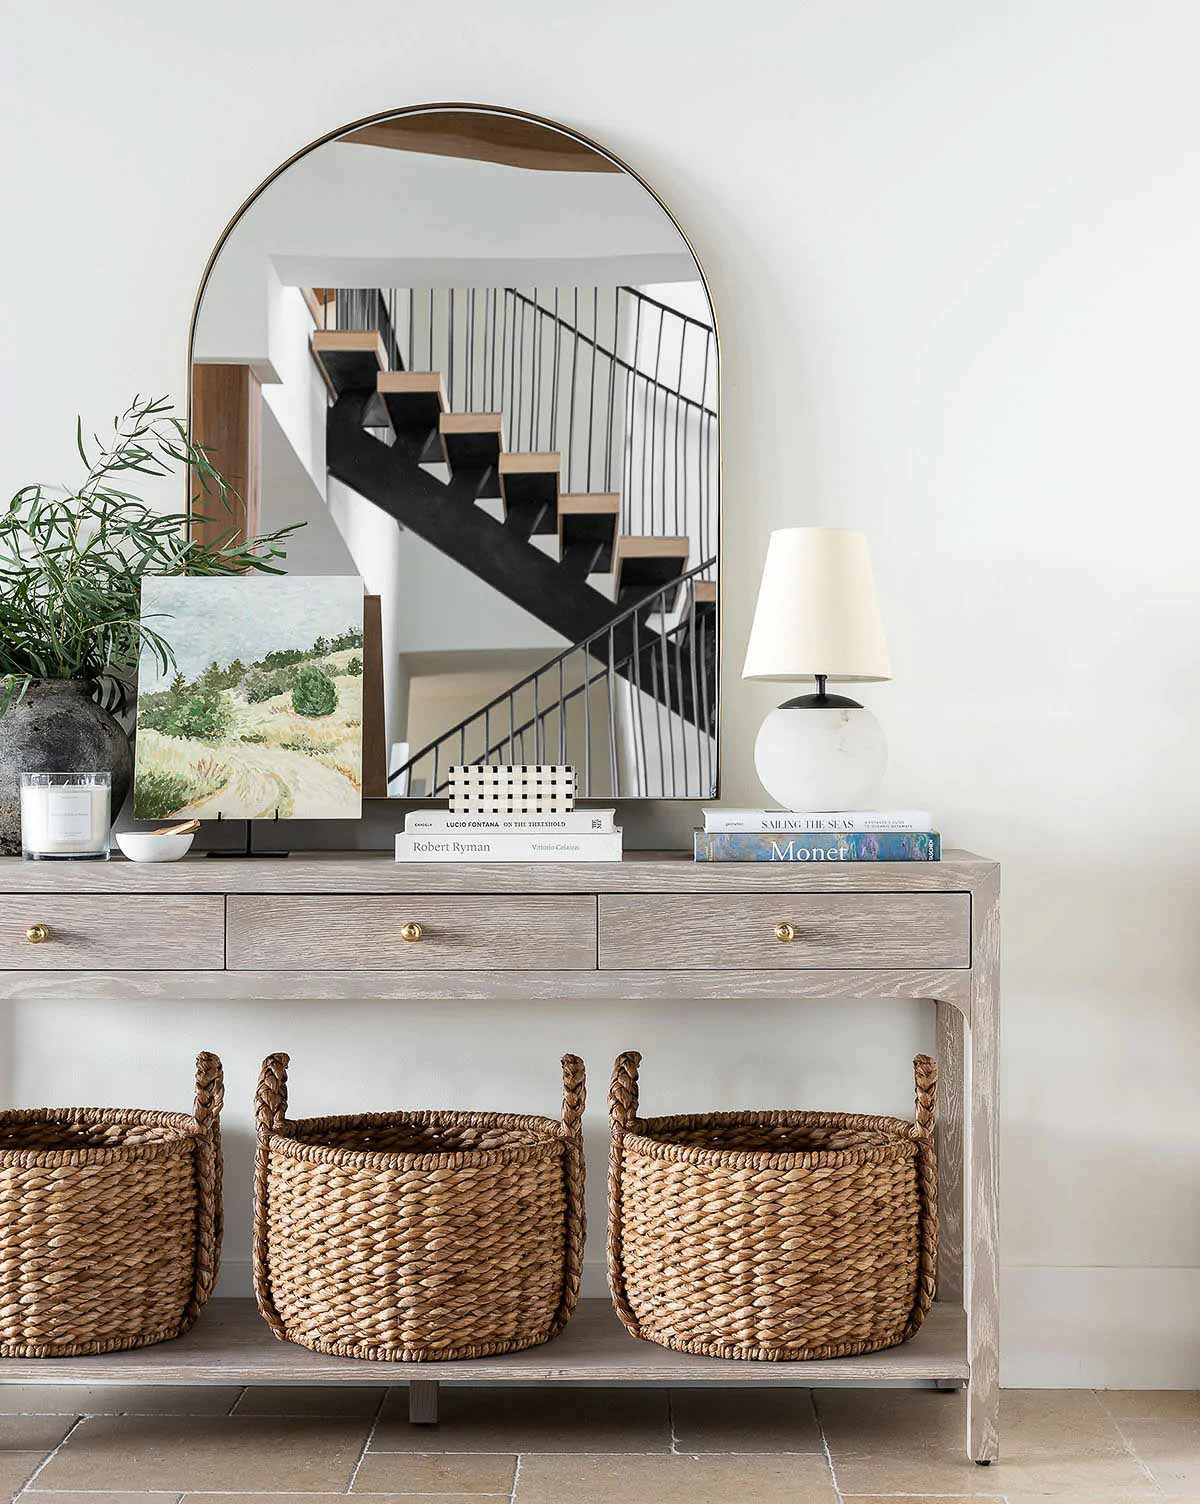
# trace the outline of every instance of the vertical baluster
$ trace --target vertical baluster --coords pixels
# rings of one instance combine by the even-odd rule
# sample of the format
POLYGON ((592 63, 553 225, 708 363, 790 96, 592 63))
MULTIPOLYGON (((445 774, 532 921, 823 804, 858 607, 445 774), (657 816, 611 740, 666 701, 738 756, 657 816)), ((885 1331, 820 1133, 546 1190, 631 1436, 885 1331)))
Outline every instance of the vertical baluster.
MULTIPOLYGON (((666 769, 664 749, 663 710, 662 695, 665 691, 665 686, 660 688, 658 666, 658 660, 653 651, 653 643, 649 645, 649 662, 651 673, 652 696, 654 702, 658 757, 660 770, 660 780, 658 791, 659 797, 667 797, 666 782, 666 769)), ((667 735, 670 735, 669 708, 667 714, 667 735)))
POLYGON ((587 439, 587 470, 586 489, 590 492, 594 489, 592 482, 592 450, 594 415, 596 360, 598 337, 598 287, 593 287, 593 327, 592 334, 587 439))
POLYGON ((507 412, 506 397, 507 390, 506 367, 508 340, 507 328, 508 324, 509 290, 503 289, 502 300, 500 365, 501 385, 499 412, 507 412))
POLYGON ((666 711, 666 725, 670 755, 671 782, 672 796, 677 796, 675 740, 672 719, 671 680, 669 669, 669 654, 666 629, 666 595, 660 597, 661 612, 659 637, 662 668, 662 690, 666 711))
POLYGON ((475 373, 475 314, 476 292, 472 286, 468 293, 468 330, 466 344, 467 355, 468 411, 475 411, 474 395, 475 373))
POLYGON ((553 452, 557 447, 557 416, 558 412, 561 351, 561 324, 559 318, 559 287, 554 288, 553 351, 551 407, 550 417, 549 449, 553 452))
POLYGON ((455 290, 452 286, 448 292, 448 354, 449 376, 449 400, 451 409, 455 411, 455 290))
MULTIPOLYGON (((640 373, 640 329, 642 314, 642 300, 639 296, 636 305, 635 332, 633 360, 634 372, 631 388, 630 408, 627 422, 628 438, 628 460, 627 469, 631 477, 636 473, 640 473, 642 467, 635 465, 633 432, 636 406, 637 380, 640 373)), ((643 484, 639 496, 639 525, 635 530, 640 534, 646 533, 645 520, 645 496, 643 484)), ((632 530, 632 504, 631 500, 631 532, 632 530)))
POLYGON ((623 415, 625 428, 622 480, 622 488, 626 518, 624 530, 628 535, 643 531, 635 526, 633 494, 636 474, 633 452, 633 436, 637 373, 635 371, 626 375, 626 407, 623 415))
POLYGON ((572 482, 575 444, 575 431, 574 427, 576 392, 576 375, 578 359, 578 286, 574 290, 574 305, 572 325, 573 342, 571 383, 569 413, 568 438, 569 452, 567 474, 569 492, 574 489, 572 482))
POLYGON ((559 686, 558 690, 559 742, 559 755, 558 760, 561 765, 566 763, 566 736, 564 682, 564 660, 560 657, 558 667, 559 686))
POLYGON ((715 431, 714 418, 710 415, 706 415, 707 433, 705 448, 706 492, 710 517, 710 544, 711 540, 711 521, 712 515, 719 507, 719 497, 714 497, 713 478, 712 453, 713 439, 715 431))
POLYGON ((633 652, 634 690, 633 699, 635 711, 635 724, 637 728, 642 771, 639 777, 639 792, 643 791, 647 781, 645 732, 641 677, 641 650, 639 640, 639 621, 641 614, 640 608, 634 612, 631 618, 633 633, 633 652))
MULTIPOLYGON (((482 761, 485 765, 490 762, 491 749, 490 734, 490 704, 484 706, 484 753, 482 761)), ((486 307, 485 309, 485 319, 486 317, 486 307)))
POLYGON ((584 705, 584 726, 585 736, 584 759, 584 790, 586 795, 590 797, 592 793, 591 780, 591 736, 590 697, 591 675, 591 652, 586 646, 583 651, 585 678, 583 693, 584 705))
POLYGON ((680 500, 680 472, 681 468, 679 454, 680 413, 683 408, 682 392, 684 359, 688 326, 685 321, 681 326, 681 337, 679 371, 675 401, 675 424, 673 454, 673 469, 675 508, 675 531, 677 535, 686 535, 691 538, 691 528, 687 519, 686 488, 684 495, 684 528, 680 528, 679 516, 680 500))
POLYGON ((609 750, 611 793, 615 799, 619 789, 619 775, 615 697, 614 630, 610 627, 607 634, 608 644, 608 659, 607 680, 609 715, 609 750))
POLYGON ((685 713, 683 666, 683 645, 681 628, 677 626, 671 634, 671 647, 673 651, 675 671, 675 699, 679 720, 679 755, 682 766, 683 796, 687 797, 689 790, 689 779, 687 741, 687 729, 688 723, 685 713))
POLYGON ((522 296, 520 305, 519 361, 517 383, 514 394, 516 403, 516 448, 521 448, 522 423, 525 401, 525 391, 524 366, 526 319, 526 302, 522 296))
POLYGON ((508 739, 508 761, 510 765, 515 763, 514 728, 514 696, 511 689, 508 694, 508 722, 509 726, 508 739))
POLYGON ((700 709, 696 665, 696 636, 697 624, 696 601, 696 581, 699 576, 694 576, 690 588, 688 629, 687 630, 688 652, 691 694, 691 717, 696 736, 697 779, 696 794, 700 797, 706 797, 706 791, 703 785, 703 771, 700 738, 700 709))
POLYGON ((491 347, 491 356, 488 367, 489 375, 489 411, 496 411, 496 383, 495 376, 497 340, 497 315, 498 289, 489 289, 491 309, 490 329, 491 347))
POLYGON ((533 353, 533 403, 531 415, 531 429, 529 449, 533 452, 540 452, 542 364, 541 352, 542 340, 542 326, 541 313, 538 301, 538 288, 534 286, 534 306, 532 311, 533 353))
MULTIPOLYGON (((651 501, 652 533, 654 530, 654 468, 658 426, 658 409, 660 397, 660 377, 665 314, 664 310, 660 309, 655 361, 651 429, 649 450, 651 473, 651 501)), ((666 407, 663 401, 663 427, 664 443, 661 467, 661 535, 666 535, 667 529, 666 517, 665 452, 666 407)))
POLYGON ((609 380, 606 436, 605 491, 612 492, 612 455, 616 390, 617 359, 619 354, 619 313, 621 287, 614 288, 612 345, 609 362, 610 367, 609 380))
POLYGON ((706 779, 705 798, 713 795, 711 727, 708 686, 708 663, 707 640, 708 619, 706 614, 700 618, 700 658, 701 690, 703 713, 704 743, 706 770, 706 779))
POLYGON ((433 749, 433 766, 432 787, 429 792, 432 797, 437 797, 438 787, 439 748, 436 742, 433 749))
POLYGON ((542 753, 542 726, 539 707, 539 676, 536 672, 532 679, 533 699, 533 727, 535 762, 541 764, 544 760, 542 753))

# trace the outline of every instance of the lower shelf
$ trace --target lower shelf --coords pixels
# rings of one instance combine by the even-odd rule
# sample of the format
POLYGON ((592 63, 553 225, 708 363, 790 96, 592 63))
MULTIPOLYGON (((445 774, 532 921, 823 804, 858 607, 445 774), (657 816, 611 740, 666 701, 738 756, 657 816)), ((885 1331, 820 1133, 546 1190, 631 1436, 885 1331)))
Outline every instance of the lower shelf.
POLYGON ((936 1304, 918 1335, 905 1345, 867 1356, 805 1362, 732 1361, 678 1353, 629 1337, 605 1299, 585 1300, 561 1337, 540 1347, 492 1358, 432 1363, 385 1363, 326 1356, 274 1339, 251 1300, 221 1299, 210 1302, 193 1331, 182 1338, 139 1350, 78 1358, 0 1360, 0 1383, 298 1385, 343 1382, 402 1384, 414 1379, 459 1383, 504 1383, 667 1384, 678 1387, 694 1384, 805 1386, 816 1383, 866 1385, 920 1381, 967 1381, 965 1316, 962 1307, 936 1304))

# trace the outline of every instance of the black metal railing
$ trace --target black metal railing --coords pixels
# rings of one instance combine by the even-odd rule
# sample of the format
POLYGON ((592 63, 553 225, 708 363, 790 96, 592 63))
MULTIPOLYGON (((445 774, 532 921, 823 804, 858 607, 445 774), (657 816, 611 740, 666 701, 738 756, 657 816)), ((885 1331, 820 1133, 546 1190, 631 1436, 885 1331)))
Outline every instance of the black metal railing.
POLYGON ((389 792, 397 796, 442 797, 448 789, 450 767, 457 764, 571 762, 575 767, 581 797, 712 797, 715 781, 717 654, 715 613, 697 601, 697 584, 716 561, 708 558, 682 577, 661 586, 615 616, 609 624, 554 657, 420 749, 389 775, 389 792), (672 606, 674 593, 683 590, 682 607, 672 606))
POLYGON ((620 492, 620 529, 625 535, 687 537, 690 562, 712 559, 718 547, 719 479, 716 340, 712 327, 631 287, 546 288, 481 287, 474 288, 338 290, 331 312, 339 329, 380 329, 392 368, 442 372, 452 412, 502 412, 510 451, 559 452, 563 492, 620 492))

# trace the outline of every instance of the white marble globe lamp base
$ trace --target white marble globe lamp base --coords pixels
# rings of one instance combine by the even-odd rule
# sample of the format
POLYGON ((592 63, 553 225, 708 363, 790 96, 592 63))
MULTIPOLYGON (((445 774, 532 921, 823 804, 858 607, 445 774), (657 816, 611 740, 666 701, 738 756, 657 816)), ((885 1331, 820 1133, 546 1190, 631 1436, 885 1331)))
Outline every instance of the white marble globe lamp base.
POLYGON ((764 720, 755 744, 755 764, 759 779, 772 798, 786 810, 812 812, 875 809, 887 760, 886 740, 880 723, 868 709, 843 696, 823 694, 799 697, 773 710, 764 720))

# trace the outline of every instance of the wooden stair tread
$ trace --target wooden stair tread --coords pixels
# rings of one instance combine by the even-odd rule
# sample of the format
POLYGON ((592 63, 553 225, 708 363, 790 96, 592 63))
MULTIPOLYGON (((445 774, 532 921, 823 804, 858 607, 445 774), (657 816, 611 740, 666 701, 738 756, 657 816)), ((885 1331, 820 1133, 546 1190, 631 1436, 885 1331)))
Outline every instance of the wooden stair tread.
POLYGON ((717 585, 715 581, 701 579, 693 581, 693 597, 697 607, 715 606, 717 601, 717 585))
POLYGON ((442 413, 439 422, 440 443, 445 460, 452 471, 478 471, 483 473, 477 497, 498 498, 502 495, 499 479, 499 462, 505 449, 503 414, 498 412, 484 413, 442 413))
POLYGON ((377 379, 377 396, 384 406, 395 434, 424 447, 420 456, 424 460, 441 460, 443 456, 439 432, 440 418, 449 406, 442 374, 437 372, 381 371, 377 379))
POLYGON ((388 370, 389 362, 381 334, 375 331, 314 330, 310 338, 310 348, 327 384, 336 397, 350 390, 375 390, 379 374, 388 370))
POLYGON ((505 522, 526 538, 537 535, 554 535, 559 496, 561 456, 556 452, 506 452, 500 456, 499 465, 500 490, 505 504, 505 522))
MULTIPOLYGON (((638 535, 625 535, 618 540, 615 554, 616 602, 628 604, 630 598, 636 599, 668 583, 685 572, 690 551, 690 539, 678 536, 656 537, 638 535)), ((667 592, 662 598, 664 608, 670 610, 678 600, 678 592, 667 592)))
POLYGON ((564 563, 586 577, 591 572, 611 572, 619 525, 620 495, 616 493, 570 493, 559 497, 558 514, 558 532, 561 557, 564 563))

